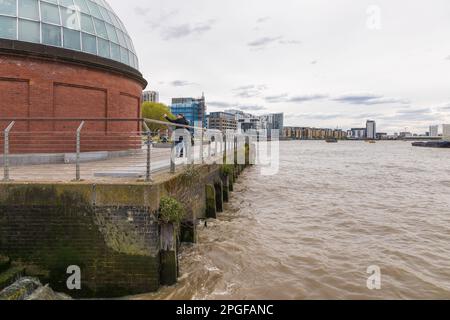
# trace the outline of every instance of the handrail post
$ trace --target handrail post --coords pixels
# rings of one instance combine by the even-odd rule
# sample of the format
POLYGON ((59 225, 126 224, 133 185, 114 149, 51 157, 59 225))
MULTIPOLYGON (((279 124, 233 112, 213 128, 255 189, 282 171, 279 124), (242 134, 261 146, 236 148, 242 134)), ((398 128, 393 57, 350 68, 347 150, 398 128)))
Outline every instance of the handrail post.
POLYGON ((15 124, 15 121, 12 121, 9 125, 4 131, 4 177, 3 181, 8 182, 6 181, 10 181, 9 161, 9 134, 11 130, 15 124))
MULTIPOLYGON (((170 173, 173 174, 174 174, 176 170, 176 166, 175 159, 177 155, 176 154, 176 139, 177 139, 176 135, 173 135, 172 133, 173 139, 171 147, 170 164, 170 173)), ((184 151, 187 152, 187 150, 184 151)), ((175 129, 176 131, 176 128, 175 129)))
POLYGON ((76 181, 80 181, 81 180, 80 167, 80 163, 81 143, 81 131, 85 123, 83 120, 77 130, 76 135, 76 181))
POLYGON ((224 164, 226 164, 227 154, 227 137, 225 132, 223 139, 223 152, 224 164))
POLYGON ((145 181, 147 182, 151 182, 152 181, 151 172, 151 131, 145 121, 144 120, 143 124, 146 131, 147 141, 147 148, 146 167, 146 177, 145 181))
POLYGON ((204 164, 204 144, 203 146, 204 142, 204 129, 202 129, 201 132, 201 138, 200 149, 201 163, 204 164))
POLYGON ((208 141, 208 159, 211 158, 212 154, 211 146, 212 142, 211 143, 211 138, 209 138, 208 141))

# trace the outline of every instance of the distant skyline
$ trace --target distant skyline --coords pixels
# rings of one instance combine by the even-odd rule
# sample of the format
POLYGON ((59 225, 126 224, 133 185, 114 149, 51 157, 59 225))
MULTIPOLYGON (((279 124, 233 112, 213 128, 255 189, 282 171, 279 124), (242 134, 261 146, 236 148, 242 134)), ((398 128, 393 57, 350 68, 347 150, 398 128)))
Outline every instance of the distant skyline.
POLYGON ((432 0, 427 2, 416 0, 380 1, 352 0, 282 0, 278 1, 258 0, 129 0, 108 0, 111 5, 121 17, 134 41, 144 77, 150 82, 147 90, 159 91, 161 102, 170 103, 172 97, 206 95, 209 111, 216 111, 237 108, 257 114, 272 112, 285 112, 285 125, 352 128, 364 126, 366 119, 375 119, 379 131, 392 133, 400 131, 425 132, 430 126, 450 122, 450 42, 448 38, 450 27, 450 3, 446 0, 432 0))

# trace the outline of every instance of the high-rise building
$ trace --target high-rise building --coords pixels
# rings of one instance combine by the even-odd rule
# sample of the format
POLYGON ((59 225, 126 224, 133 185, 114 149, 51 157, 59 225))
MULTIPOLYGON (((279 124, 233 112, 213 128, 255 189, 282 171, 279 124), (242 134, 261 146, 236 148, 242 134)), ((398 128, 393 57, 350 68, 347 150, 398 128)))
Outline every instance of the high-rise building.
POLYGON ((450 124, 444 124, 443 127, 443 139, 447 141, 450 141, 450 124))
POLYGON ((432 137, 438 137, 438 132, 439 126, 435 125, 434 126, 430 126, 429 131, 429 136, 432 137))
POLYGON ((152 102, 159 103, 159 93, 155 91, 144 91, 142 97, 143 102, 152 102))
POLYGON ((368 120, 366 124, 366 138, 369 139, 373 140, 377 138, 376 126, 376 122, 371 120, 368 120))
POLYGON ((171 112, 176 115, 177 114, 183 114, 188 121, 189 121, 191 126, 202 127, 207 127, 206 118, 206 108, 207 110, 204 94, 202 97, 197 99, 195 98, 172 98, 171 112))
POLYGON ((235 115, 231 113, 225 112, 213 112, 209 114, 208 119, 208 128, 210 129, 214 129, 223 131, 228 130, 237 130, 237 121, 235 115))

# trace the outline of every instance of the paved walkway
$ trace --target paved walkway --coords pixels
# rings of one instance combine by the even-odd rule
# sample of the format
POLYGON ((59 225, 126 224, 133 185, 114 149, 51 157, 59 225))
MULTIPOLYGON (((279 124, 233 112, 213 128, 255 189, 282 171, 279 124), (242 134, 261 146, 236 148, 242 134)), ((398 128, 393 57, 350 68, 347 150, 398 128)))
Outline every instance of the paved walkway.
MULTIPOLYGON (((136 155, 116 158, 105 160, 80 163, 81 178, 83 181, 104 182, 133 182, 145 180, 147 154, 144 152, 136 155)), ((75 179, 76 172, 76 168, 75 164, 65 164, 60 164, 31 165, 21 166, 12 166, 10 169, 10 179, 16 182, 69 182, 75 179)), ((153 177, 163 174, 168 174, 170 167, 170 149, 161 149, 153 148, 151 152, 151 171, 153 177)), ((177 168, 187 164, 187 158, 176 160, 177 168)), ((200 158, 200 152, 197 147, 194 151, 196 160, 200 158)), ((0 167, 0 183, 3 176, 3 167, 0 167)), ((206 157, 207 148, 205 148, 205 159, 206 157)))

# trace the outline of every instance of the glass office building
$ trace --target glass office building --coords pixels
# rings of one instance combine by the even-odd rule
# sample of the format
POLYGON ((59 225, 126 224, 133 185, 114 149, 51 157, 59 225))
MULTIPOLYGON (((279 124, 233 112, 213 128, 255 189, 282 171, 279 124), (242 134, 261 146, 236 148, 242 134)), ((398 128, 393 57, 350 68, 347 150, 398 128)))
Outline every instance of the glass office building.
POLYGON ((175 115, 179 114, 183 114, 188 121, 189 121, 191 126, 202 127, 206 127, 206 105, 204 95, 201 99, 190 98, 176 98, 172 99, 171 112, 175 115))

